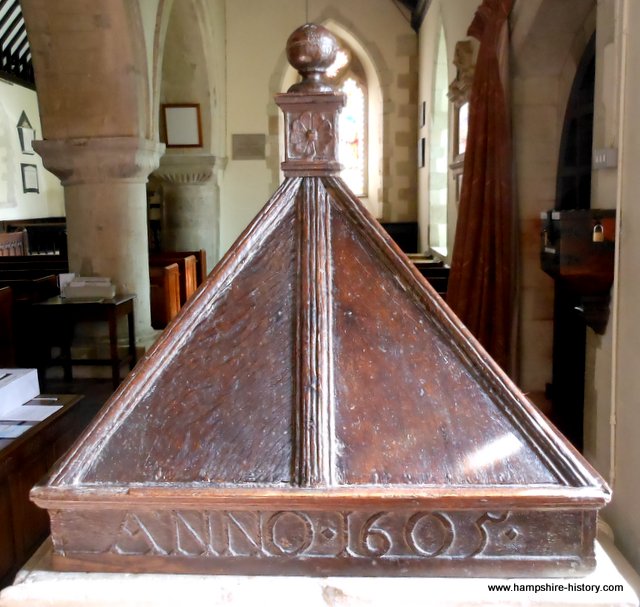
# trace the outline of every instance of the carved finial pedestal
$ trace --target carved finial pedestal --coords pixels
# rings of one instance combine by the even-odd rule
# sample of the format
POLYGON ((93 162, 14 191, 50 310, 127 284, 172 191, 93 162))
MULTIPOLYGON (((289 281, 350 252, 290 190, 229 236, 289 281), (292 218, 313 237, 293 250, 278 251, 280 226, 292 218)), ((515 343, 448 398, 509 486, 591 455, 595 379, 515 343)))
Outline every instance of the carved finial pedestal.
POLYGON ((337 40, 326 28, 313 24, 307 24, 294 31, 287 43, 287 56, 290 63, 301 75, 302 81, 293 85, 286 94, 277 95, 275 99, 278 106, 283 110, 285 122, 285 160, 281 165, 286 177, 333 175, 338 174, 342 168, 337 158, 338 140, 338 115, 345 103, 345 94, 336 92, 331 84, 325 81, 325 73, 335 59, 337 48, 337 40))

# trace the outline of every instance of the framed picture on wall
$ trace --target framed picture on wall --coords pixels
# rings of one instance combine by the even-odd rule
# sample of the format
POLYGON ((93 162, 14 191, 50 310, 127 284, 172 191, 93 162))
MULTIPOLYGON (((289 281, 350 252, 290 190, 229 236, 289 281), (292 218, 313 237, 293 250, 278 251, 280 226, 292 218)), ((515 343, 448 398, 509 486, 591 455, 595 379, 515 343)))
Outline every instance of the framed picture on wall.
POLYGON ((200 105, 195 103, 182 103, 178 104, 162 104, 161 108, 162 112, 164 141, 168 148, 175 148, 202 147, 202 131, 200 109, 200 105))
POLYGON ((21 172, 22 176, 23 192, 28 193, 39 193, 38 170, 36 164, 31 164, 21 163, 21 172))

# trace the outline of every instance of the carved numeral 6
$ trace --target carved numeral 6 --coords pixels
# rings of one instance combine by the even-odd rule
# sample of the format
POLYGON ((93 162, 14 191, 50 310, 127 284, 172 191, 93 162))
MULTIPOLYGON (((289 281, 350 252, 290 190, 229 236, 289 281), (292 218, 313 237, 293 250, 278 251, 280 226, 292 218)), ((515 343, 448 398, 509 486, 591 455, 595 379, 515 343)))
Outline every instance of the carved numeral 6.
POLYGON ((388 513, 381 512, 375 514, 366 520, 359 534, 359 547, 366 553, 372 556, 379 557, 387 554, 390 550, 392 545, 391 536, 386 530, 379 528, 373 526, 388 513))

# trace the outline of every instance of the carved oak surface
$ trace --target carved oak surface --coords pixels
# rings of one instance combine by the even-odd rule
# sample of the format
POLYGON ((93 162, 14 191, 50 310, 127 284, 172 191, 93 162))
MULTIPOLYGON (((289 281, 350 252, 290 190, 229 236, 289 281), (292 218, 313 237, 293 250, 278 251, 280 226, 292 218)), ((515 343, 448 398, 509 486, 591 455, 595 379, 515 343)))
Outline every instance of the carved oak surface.
POLYGON ((34 488, 35 500, 50 509, 57 567, 113 570, 315 574, 492 575, 558 575, 582 574, 593 567, 593 542, 597 509, 607 498, 606 488, 591 470, 474 343, 436 295, 338 178, 294 178, 287 180, 242 238, 111 401, 45 486, 34 488))
POLYGON ((544 450, 526 432, 516 412, 486 387, 487 381, 446 331, 425 314, 425 304, 411 292, 411 279, 398 277, 383 254, 385 242, 365 234, 363 210, 341 200, 335 188, 338 182, 298 179, 286 198, 280 198, 269 211, 274 218, 252 248, 250 255, 235 267, 220 289, 207 289, 200 297, 198 317, 192 325, 158 350, 151 384, 143 391, 132 391, 98 448, 89 450, 76 478, 84 483, 172 482, 326 484, 492 485, 563 484, 569 477, 549 466, 548 451, 554 448, 547 436, 544 450))
POLYGON ((53 520, 56 530, 55 551, 73 559, 114 556, 118 558, 149 557, 175 565, 199 561, 201 570, 215 572, 228 570, 252 572, 258 565, 264 571, 285 572, 295 560, 302 561, 296 572, 310 572, 319 566, 324 573, 339 572, 343 566, 368 567, 374 558, 380 569, 414 574, 418 571, 439 570, 444 563, 460 564, 466 561, 479 565, 527 558, 537 571, 562 564, 577 574, 593 561, 593 553, 569 532, 573 527, 582 528, 586 535, 593 535, 595 518, 580 511, 526 513, 519 511, 435 511, 413 510, 377 511, 205 511, 169 510, 151 511, 107 511, 101 516, 98 537, 87 541, 86 531, 94 516, 81 511, 54 515, 53 520))
POLYGON ((492 360, 338 176, 336 119, 345 99, 321 81, 334 45, 316 25, 306 25, 297 32, 290 50, 304 78, 290 93, 275 98, 285 114, 285 181, 48 479, 32 490, 32 499, 50 512, 56 564, 60 569, 229 573, 233 574, 559 576, 582 574, 592 569, 597 511, 610 499, 609 488, 591 467, 546 420, 492 360))

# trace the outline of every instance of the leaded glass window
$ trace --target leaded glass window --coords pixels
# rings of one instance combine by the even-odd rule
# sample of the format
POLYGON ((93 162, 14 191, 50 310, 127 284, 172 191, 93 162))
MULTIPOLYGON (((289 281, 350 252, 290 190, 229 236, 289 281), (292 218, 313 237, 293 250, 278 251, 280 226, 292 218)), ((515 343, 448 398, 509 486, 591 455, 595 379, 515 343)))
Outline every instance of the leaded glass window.
POLYGON ((365 140, 366 114, 365 93, 363 88, 354 78, 348 78, 344 83, 341 88, 347 97, 347 102, 340 115, 339 130, 339 158, 344 167, 341 176, 353 192, 360 197, 366 195, 366 155, 365 140))
POLYGON ((367 157, 368 153, 367 138, 367 111, 368 103, 367 96, 366 75, 359 61, 344 42, 340 41, 341 48, 333 65, 328 69, 327 74, 335 83, 338 89, 346 94, 346 104, 340 114, 339 121, 339 160, 344 166, 341 176, 351 190, 358 196, 367 196, 367 157))

